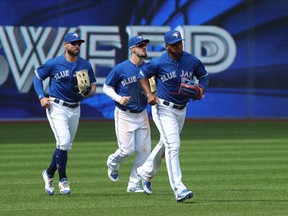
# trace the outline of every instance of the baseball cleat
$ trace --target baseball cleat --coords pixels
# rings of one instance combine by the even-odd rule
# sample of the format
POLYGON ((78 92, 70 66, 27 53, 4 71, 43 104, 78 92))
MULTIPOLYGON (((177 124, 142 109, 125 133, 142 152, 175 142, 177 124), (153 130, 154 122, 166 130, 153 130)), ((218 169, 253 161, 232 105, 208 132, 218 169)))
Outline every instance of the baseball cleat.
POLYGON ((143 179, 142 184, 142 186, 145 193, 149 195, 152 194, 152 187, 151 182, 145 181, 143 179))
POLYGON ((176 199, 177 202, 182 202, 193 197, 193 193, 190 191, 186 189, 185 189, 181 191, 178 195, 176 199))
POLYGON ((142 185, 144 192, 148 195, 152 194, 152 186, 150 181, 147 181, 146 177, 145 179, 142 173, 142 171, 139 166, 136 171, 138 176, 142 179, 142 185))
POLYGON ((144 190, 138 186, 134 187, 132 187, 127 189, 127 192, 141 193, 144 193, 144 190))
POLYGON ((60 192, 60 194, 67 195, 65 194, 70 194, 71 192, 70 188, 69 183, 66 178, 62 179, 61 179, 58 185, 60 192))
POLYGON ((110 169, 109 165, 108 168, 108 176, 111 181, 116 182, 118 181, 118 170, 114 170, 110 169))
POLYGON ((43 170, 42 174, 44 182, 45 182, 45 190, 48 195, 54 195, 53 179, 54 178, 49 178, 47 174, 47 171, 45 170, 43 170))

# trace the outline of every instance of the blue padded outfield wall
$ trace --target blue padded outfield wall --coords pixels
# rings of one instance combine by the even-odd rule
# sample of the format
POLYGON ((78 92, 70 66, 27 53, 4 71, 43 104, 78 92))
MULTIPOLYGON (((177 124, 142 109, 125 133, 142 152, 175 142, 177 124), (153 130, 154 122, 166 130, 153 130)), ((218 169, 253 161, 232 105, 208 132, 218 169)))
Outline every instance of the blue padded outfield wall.
POLYGON ((98 83, 97 88, 98 93, 93 97, 82 101, 82 119, 112 119, 114 107, 113 101, 102 93, 102 86, 108 73, 118 63, 129 57, 127 45, 129 37, 140 34, 151 40, 148 50, 149 58, 158 56, 164 51, 163 34, 170 29, 177 29, 182 32, 185 39, 184 46, 185 50, 192 53, 201 59, 210 75, 210 86, 203 100, 188 103, 187 118, 195 119, 224 119, 235 118, 246 119, 273 118, 288 119, 288 0, 157 0, 52 0, 48 1, 30 0, 0 0, 0 120, 24 120, 46 118, 45 111, 40 105, 33 87, 34 70, 49 58, 54 57, 63 53, 63 37, 69 31, 78 31, 87 42, 81 46, 81 56, 87 59, 94 67, 98 83))

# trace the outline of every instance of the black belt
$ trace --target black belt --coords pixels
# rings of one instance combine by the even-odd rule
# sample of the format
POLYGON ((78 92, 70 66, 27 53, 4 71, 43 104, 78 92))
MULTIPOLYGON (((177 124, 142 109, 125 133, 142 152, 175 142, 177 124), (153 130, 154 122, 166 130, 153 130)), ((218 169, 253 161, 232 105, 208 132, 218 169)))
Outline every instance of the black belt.
POLYGON ((120 110, 130 113, 139 113, 143 112, 143 110, 139 111, 140 110, 130 110, 118 107, 120 110))
POLYGON ((63 103, 60 103, 60 100, 56 98, 54 100, 55 103, 71 108, 75 108, 79 106, 79 103, 72 103, 74 104, 67 103, 63 101, 63 103))
MULTIPOLYGON (((186 106, 187 105, 180 105, 174 104, 171 106, 171 107, 179 110, 183 110, 186 106)), ((170 107, 170 103, 171 105, 172 103, 169 102, 164 100, 163 103, 165 105, 170 107)))

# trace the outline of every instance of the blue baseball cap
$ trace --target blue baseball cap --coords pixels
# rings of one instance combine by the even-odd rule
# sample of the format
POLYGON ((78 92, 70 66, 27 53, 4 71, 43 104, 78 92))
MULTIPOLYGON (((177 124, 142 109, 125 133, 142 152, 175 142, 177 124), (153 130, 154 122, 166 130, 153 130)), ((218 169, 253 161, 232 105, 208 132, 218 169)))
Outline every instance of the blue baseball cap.
POLYGON ((130 39, 128 43, 129 48, 137 45, 143 42, 148 43, 151 41, 147 39, 145 39, 141 36, 137 35, 139 36, 135 36, 131 38, 130 39))
POLYGON ((68 43, 70 42, 77 41, 81 41, 82 43, 86 41, 82 39, 81 39, 79 34, 75 32, 71 32, 73 33, 67 33, 64 38, 64 42, 68 43))
POLYGON ((180 32, 175 30, 170 30, 172 31, 169 31, 165 34, 164 39, 165 43, 168 44, 173 44, 183 40, 185 39, 182 39, 180 32))

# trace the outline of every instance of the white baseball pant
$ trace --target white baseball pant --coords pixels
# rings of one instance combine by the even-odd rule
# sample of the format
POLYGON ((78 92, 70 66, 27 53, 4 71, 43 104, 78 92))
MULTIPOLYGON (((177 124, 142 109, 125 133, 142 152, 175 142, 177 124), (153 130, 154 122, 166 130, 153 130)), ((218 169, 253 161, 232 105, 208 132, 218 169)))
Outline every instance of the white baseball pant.
POLYGON ((56 148, 61 150, 66 151, 70 150, 76 134, 79 122, 80 114, 80 104, 78 107, 74 108, 69 108, 56 103, 52 102, 50 108, 46 109, 46 111, 47 117, 56 140, 56 148))
POLYGON ((182 183, 182 174, 180 166, 179 158, 180 142, 180 134, 184 124, 186 115, 186 108, 179 110, 162 104, 162 99, 159 104, 152 106, 152 116, 155 123, 159 131, 160 135, 160 140, 151 153, 143 165, 139 169, 144 178, 149 181, 153 178, 161 164, 162 159, 165 157, 166 165, 169 178, 170 185, 174 193, 175 197, 177 197, 177 193, 181 191, 187 187, 182 183))
POLYGON ((146 109, 140 113, 131 113, 123 111, 116 107, 114 112, 115 126, 116 135, 118 143, 118 149, 112 154, 108 157, 107 164, 110 168, 114 170, 118 170, 121 163, 127 160, 129 156, 136 152, 136 154, 131 171, 128 184, 128 188, 140 186, 140 178, 137 174, 136 169, 144 163, 150 153, 151 149, 151 134, 148 116, 146 109))

